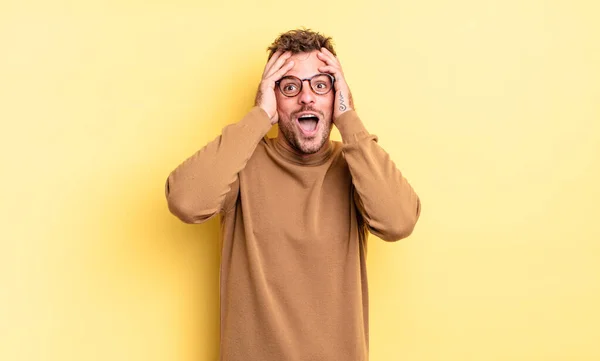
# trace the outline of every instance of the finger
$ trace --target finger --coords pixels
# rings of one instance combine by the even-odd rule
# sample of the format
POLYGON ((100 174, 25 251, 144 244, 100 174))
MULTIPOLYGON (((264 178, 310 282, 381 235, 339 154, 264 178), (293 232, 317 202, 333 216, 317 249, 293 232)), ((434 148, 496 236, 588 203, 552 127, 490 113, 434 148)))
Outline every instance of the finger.
POLYGON ((329 65, 335 65, 335 64, 331 58, 327 55, 321 52, 318 52, 317 55, 318 58, 322 61, 329 65))
POLYGON ((287 63, 282 66, 279 70, 272 74, 269 78, 273 83, 276 81, 280 80, 293 66, 294 65, 294 61, 290 59, 287 63))
POLYGON ((330 51, 325 48, 321 48, 321 52, 317 53, 318 56, 321 55, 321 58, 330 60, 329 62, 333 63, 334 64, 340 64, 339 61, 336 56, 331 53, 330 51))
POLYGON ((333 66, 324 66, 318 68, 319 72, 332 74, 336 76, 336 78, 338 77, 337 74, 341 74, 341 69, 338 68, 333 66))
POLYGON ((270 69, 267 70, 264 77, 266 78, 270 77, 273 73, 279 70, 283 65, 291 56, 291 52, 287 52, 283 54, 273 63, 273 64, 270 69))
POLYGON ((283 53, 283 51, 281 50, 277 50, 270 58, 265 66, 263 73, 265 73, 273 64, 283 53))
POLYGON ((289 59, 291 55, 292 54, 285 55, 280 56, 278 60, 273 64, 269 70, 267 70, 263 77, 265 79, 272 77, 272 75, 280 70, 286 63, 289 59))

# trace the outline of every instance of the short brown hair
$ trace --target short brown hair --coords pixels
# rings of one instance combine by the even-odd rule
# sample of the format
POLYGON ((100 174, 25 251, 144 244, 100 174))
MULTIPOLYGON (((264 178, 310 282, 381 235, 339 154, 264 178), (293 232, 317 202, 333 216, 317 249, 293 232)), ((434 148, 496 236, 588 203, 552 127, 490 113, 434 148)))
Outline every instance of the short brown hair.
POLYGON ((272 57, 274 53, 279 50, 284 51, 291 51, 293 54, 305 52, 310 52, 314 50, 319 50, 324 47, 333 54, 336 55, 333 45, 332 37, 327 37, 317 32, 315 32, 309 29, 294 29, 281 34, 279 36, 267 49, 269 52, 268 60, 272 57))

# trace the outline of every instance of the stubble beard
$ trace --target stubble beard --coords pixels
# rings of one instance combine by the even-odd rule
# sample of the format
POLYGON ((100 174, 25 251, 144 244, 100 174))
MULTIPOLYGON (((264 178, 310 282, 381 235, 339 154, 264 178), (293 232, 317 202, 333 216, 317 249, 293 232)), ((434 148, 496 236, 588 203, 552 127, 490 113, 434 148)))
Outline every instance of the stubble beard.
POLYGON ((313 154, 319 151, 324 145, 328 139, 332 128, 332 124, 331 119, 327 119, 323 116, 318 125, 320 128, 317 134, 309 138, 304 137, 301 130, 298 127, 294 118, 294 113, 283 122, 281 114, 280 115, 279 128, 288 143, 297 151, 304 154, 313 154))

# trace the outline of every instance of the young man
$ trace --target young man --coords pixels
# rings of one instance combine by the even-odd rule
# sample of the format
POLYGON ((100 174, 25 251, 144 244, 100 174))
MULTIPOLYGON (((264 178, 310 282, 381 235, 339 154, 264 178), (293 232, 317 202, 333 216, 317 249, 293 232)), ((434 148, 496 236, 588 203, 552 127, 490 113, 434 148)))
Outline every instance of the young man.
POLYGON ((222 259, 220 277, 221 326, 220 361, 368 361, 368 293, 366 263, 366 244, 368 231, 386 241, 395 241, 406 237, 412 232, 420 213, 419 198, 386 153, 377 143, 377 137, 368 133, 353 107, 351 95, 330 39, 309 30, 293 30, 281 35, 272 45, 253 108, 238 122, 224 128, 222 134, 184 162, 168 176, 166 194, 170 211, 186 223, 201 223, 220 213, 222 229, 222 259), (329 141, 333 124, 339 129, 343 142, 329 141), (280 124, 277 138, 265 137, 275 123, 280 124))

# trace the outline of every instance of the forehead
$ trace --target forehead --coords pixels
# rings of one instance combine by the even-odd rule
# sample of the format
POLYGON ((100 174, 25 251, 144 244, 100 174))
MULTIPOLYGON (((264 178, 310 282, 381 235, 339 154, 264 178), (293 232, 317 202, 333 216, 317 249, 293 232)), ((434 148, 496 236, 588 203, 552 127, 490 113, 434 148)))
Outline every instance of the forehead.
POLYGON ((293 54, 291 58, 294 62, 294 66, 285 75, 291 75, 296 76, 300 78, 309 77, 315 74, 319 73, 318 68, 326 65, 326 63, 317 58, 317 52, 319 51, 315 50, 307 54, 306 52, 302 53, 293 54))

